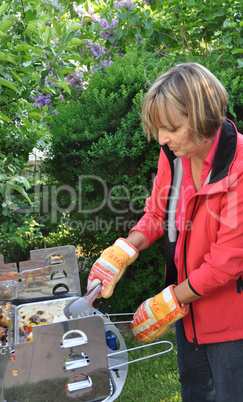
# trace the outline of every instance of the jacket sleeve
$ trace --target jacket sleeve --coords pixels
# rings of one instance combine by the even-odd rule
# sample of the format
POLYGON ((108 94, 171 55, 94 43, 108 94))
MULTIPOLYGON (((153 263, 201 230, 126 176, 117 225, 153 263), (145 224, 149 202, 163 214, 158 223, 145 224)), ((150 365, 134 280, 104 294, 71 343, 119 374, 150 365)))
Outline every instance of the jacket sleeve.
POLYGON ((228 191, 222 197, 219 216, 213 218, 219 220, 219 224, 216 241, 212 242, 209 252, 205 255, 203 264, 197 269, 190 273, 189 278, 189 282, 194 291, 202 296, 206 296, 222 286, 226 285, 229 281, 236 280, 243 274, 243 174, 237 172, 226 178, 231 182, 228 191))
POLYGON ((147 240, 147 247, 152 243, 158 238, 164 234, 164 222, 166 206, 166 202, 168 195, 169 191, 170 175, 170 169, 169 164, 165 155, 162 149, 161 149, 158 166, 158 170, 154 180, 153 189, 150 197, 146 201, 146 205, 144 209, 145 213, 135 226, 131 229, 130 233, 135 230, 140 232, 144 234, 147 240))

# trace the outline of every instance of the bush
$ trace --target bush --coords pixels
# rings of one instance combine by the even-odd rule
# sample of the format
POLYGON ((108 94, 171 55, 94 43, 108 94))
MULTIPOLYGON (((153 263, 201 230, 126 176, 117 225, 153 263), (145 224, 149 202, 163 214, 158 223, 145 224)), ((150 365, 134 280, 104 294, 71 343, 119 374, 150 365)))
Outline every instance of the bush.
POLYGON ((153 175, 156 171, 159 152, 159 145, 154 141, 149 145, 143 134, 140 118, 141 104, 144 89, 148 84, 148 79, 153 79, 161 70, 159 63, 154 57, 148 58, 146 54, 142 54, 135 50, 122 58, 117 57, 114 63, 103 71, 95 72, 86 90, 78 97, 58 109, 59 114, 55 117, 52 130, 53 138, 51 149, 43 168, 51 183, 70 185, 77 195, 81 185, 81 212, 77 207, 72 207, 71 190, 59 192, 58 204, 60 208, 68 209, 65 219, 68 229, 75 230, 84 248, 86 240, 92 238, 95 243, 108 244, 113 238, 126 233, 130 229, 129 225, 141 216, 145 199, 151 191, 153 175), (106 231, 102 226, 105 221, 109 227, 106 231), (95 229, 91 228, 93 221, 95 229), (101 207, 103 201, 105 205, 101 207))

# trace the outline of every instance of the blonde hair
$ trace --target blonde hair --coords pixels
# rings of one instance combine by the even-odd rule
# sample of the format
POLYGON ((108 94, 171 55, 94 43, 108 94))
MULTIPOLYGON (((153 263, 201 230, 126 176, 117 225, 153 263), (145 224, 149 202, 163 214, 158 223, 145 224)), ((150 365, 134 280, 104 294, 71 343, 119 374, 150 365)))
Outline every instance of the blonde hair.
POLYGON ((198 143, 203 139, 213 138, 221 125, 226 111, 228 100, 228 95, 226 90, 219 80, 205 67, 197 63, 185 63, 176 66, 170 69, 159 77, 151 87, 145 96, 142 109, 142 120, 145 134, 150 141, 150 133, 156 139, 158 139, 158 128, 162 125, 168 125, 173 127, 170 121, 168 108, 172 111, 173 117, 178 123, 182 123, 182 117, 186 116, 188 119, 188 128, 191 139, 198 143))

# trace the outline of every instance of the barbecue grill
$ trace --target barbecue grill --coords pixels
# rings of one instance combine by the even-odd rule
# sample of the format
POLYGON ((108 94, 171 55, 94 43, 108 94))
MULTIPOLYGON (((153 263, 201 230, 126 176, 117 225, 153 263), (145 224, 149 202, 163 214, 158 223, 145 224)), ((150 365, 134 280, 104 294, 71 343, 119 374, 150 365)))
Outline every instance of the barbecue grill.
POLYGON ((0 307, 6 302, 10 301, 12 305, 9 315, 11 322, 6 335, 0 342, 0 400, 9 402, 14 400, 19 401, 55 401, 59 402, 77 400, 84 402, 99 401, 113 401, 119 396, 125 383, 128 371, 128 365, 134 362, 169 352, 174 346, 168 341, 155 342, 163 344, 167 348, 159 353, 129 362, 128 353, 132 350, 151 345, 140 346, 132 349, 127 349, 123 338, 117 326, 118 322, 112 322, 109 316, 93 308, 92 313, 81 318, 67 319, 63 312, 64 306, 81 295, 79 276, 75 246, 64 246, 39 250, 30 251, 30 260, 19 263, 19 272, 16 264, 4 264, 3 256, 0 256, 0 307), (33 318, 42 315, 46 317, 52 317, 51 322, 46 321, 44 326, 39 322, 34 322, 33 318), (28 314, 32 317, 32 325, 27 329, 23 323, 28 314))

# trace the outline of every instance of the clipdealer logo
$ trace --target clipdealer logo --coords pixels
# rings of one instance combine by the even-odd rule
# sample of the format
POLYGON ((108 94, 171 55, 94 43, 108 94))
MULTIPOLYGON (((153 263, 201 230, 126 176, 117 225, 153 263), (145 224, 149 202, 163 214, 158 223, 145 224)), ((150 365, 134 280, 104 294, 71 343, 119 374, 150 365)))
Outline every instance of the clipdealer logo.
MULTIPOLYGON (((129 212, 139 214, 143 212, 145 201, 151 192, 144 186, 138 185, 134 186, 130 189, 123 185, 117 185, 109 189, 106 182, 98 176, 92 175, 80 175, 78 178, 78 184, 76 188, 66 184, 58 186, 56 185, 50 185, 42 186, 38 185, 34 186, 34 192, 33 196, 34 200, 30 206, 24 208, 17 204, 16 199, 12 194, 11 186, 9 185, 6 192, 5 203, 11 210, 24 214, 28 213, 50 214, 51 218, 51 223, 58 223, 59 215, 67 215, 75 210, 81 214, 90 215, 96 214, 105 207, 108 207, 112 213, 117 214, 124 215, 129 212), (98 185, 100 190, 100 202, 90 206, 84 197, 85 187, 87 184, 94 187, 98 185), (69 200, 67 205, 63 206, 60 201, 61 195, 65 195, 69 200), (126 206, 121 209, 121 202, 126 206), (133 197, 134 191, 139 195, 133 197)), ((124 224, 118 218, 116 225, 124 224)), ((87 221, 86 226, 92 221, 87 221)), ((103 225, 101 221, 98 224, 103 225)))

